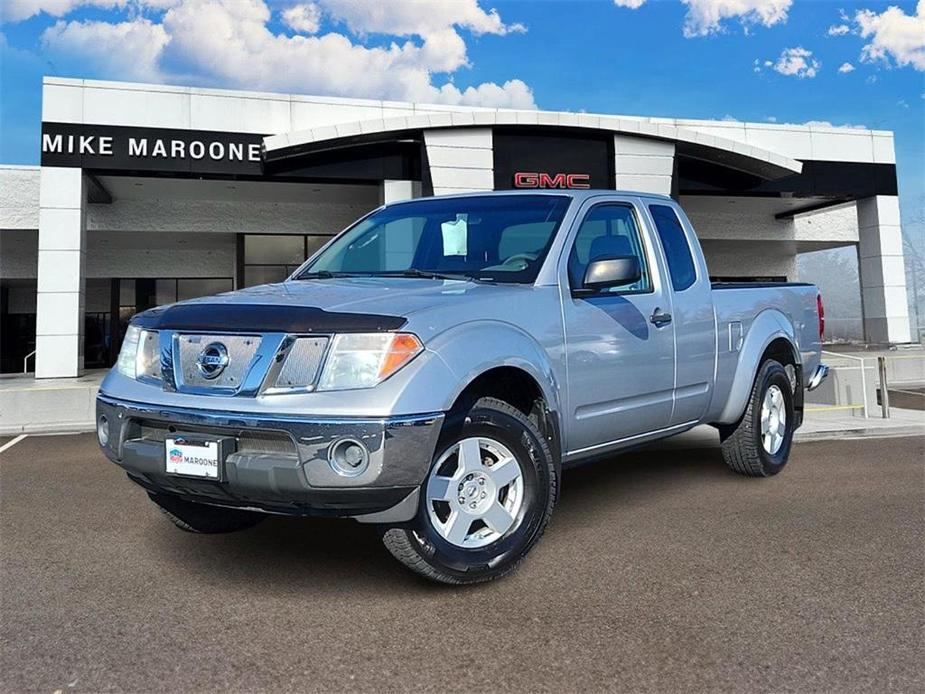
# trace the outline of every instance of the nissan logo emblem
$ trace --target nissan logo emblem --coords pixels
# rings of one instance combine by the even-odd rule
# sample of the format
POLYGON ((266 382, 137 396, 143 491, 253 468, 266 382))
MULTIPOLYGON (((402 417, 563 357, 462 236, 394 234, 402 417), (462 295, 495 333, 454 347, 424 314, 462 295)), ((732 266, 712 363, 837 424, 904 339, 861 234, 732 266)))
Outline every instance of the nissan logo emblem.
POLYGON ((226 346, 220 342, 212 342, 205 346, 200 352, 197 358, 196 364, 199 371, 203 378, 211 380, 217 378, 224 370, 229 362, 228 352, 226 346))

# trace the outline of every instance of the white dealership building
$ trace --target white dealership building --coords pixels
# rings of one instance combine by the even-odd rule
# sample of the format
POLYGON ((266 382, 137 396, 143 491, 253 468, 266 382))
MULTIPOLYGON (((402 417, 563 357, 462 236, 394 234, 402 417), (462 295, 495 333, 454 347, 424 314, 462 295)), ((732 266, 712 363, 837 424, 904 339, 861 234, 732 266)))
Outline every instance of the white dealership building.
POLYGON ((43 86, 41 167, 0 166, 0 353, 4 371, 22 371, 24 358, 39 378, 79 376, 83 369, 111 365, 129 315, 154 305, 282 279, 326 239, 378 204, 417 196, 521 187, 587 187, 657 192, 677 197, 692 218, 714 278, 721 280, 795 280, 797 253, 846 246, 858 248, 865 339, 873 343, 903 343, 910 337, 892 132, 841 128, 460 107, 385 101, 46 78, 43 86))

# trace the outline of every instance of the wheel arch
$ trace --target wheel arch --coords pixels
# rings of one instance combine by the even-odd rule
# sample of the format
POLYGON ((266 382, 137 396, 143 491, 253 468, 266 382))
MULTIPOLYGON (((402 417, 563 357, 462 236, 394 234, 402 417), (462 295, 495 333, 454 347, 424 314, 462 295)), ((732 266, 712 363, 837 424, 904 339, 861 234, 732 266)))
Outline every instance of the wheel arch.
POLYGON ((547 440, 559 466, 562 454, 561 413, 558 383, 545 350, 534 338, 516 327, 505 323, 481 321, 477 323, 463 324, 445 334, 431 346, 451 368, 457 377, 455 386, 448 395, 445 409, 448 413, 445 426, 451 426, 455 417, 461 415, 479 397, 492 396, 509 403, 529 417, 536 417, 536 423, 547 440))
POLYGON ((773 358, 785 365, 793 365, 796 375, 796 386, 794 390, 794 406, 802 415, 802 360, 792 323, 783 313, 775 309, 768 309, 758 314, 749 328, 740 352, 735 374, 725 406, 715 421, 720 424, 731 424, 737 422, 744 414, 753 385, 761 366, 767 358, 773 358))

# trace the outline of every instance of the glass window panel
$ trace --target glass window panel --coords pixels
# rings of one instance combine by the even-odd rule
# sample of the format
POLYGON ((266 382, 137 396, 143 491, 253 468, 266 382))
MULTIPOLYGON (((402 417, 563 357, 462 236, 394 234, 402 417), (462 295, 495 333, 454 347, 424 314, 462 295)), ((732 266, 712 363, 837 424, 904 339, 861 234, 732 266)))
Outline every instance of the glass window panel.
POLYGON ((119 305, 122 307, 134 307, 136 303, 135 284, 135 279, 122 279, 120 282, 120 286, 119 305))
POLYGON ((380 209, 356 224, 337 239, 306 269, 307 273, 322 271, 379 274, 399 273, 410 268, 424 272, 460 274, 503 282, 533 282, 570 202, 566 196, 493 196, 414 200, 380 209), (504 257, 500 248, 502 237, 508 229, 529 225, 531 230, 515 230, 504 250, 523 247, 536 258, 518 258, 517 262, 505 263, 511 256, 504 257))
POLYGON ((160 306, 177 302, 177 281, 174 279, 158 279, 156 282, 156 305, 160 306))
POLYGON ((280 282, 284 281, 289 274, 286 266, 245 266, 244 283, 245 287, 280 282))
POLYGON ((218 278, 214 279, 181 279, 177 281, 178 289, 178 300, 183 300, 214 295, 222 292, 231 291, 233 288, 233 281, 229 278, 218 278))
POLYGON ((524 254, 535 256, 542 252, 550 236, 556 225, 554 221, 513 225, 502 230, 498 251, 499 259, 502 263, 513 256, 524 254))
POLYGON ((672 285, 675 291, 682 291, 690 287, 696 279, 696 271, 690 247, 680 222, 675 212, 671 207, 664 205, 650 205, 650 210, 656 225, 657 231, 663 247, 668 264, 672 285))
POLYGON ((621 293, 648 291, 650 287, 646 258, 644 253, 633 210, 625 205, 606 204, 596 206, 586 215, 576 236, 569 258, 568 267, 570 282, 573 287, 581 287, 589 263, 594 260, 619 256, 636 256, 639 260, 642 278, 634 284, 615 287, 605 290, 621 293))
POLYGON ((299 264, 305 260, 304 251, 305 243, 303 235, 275 235, 247 234, 244 241, 244 265, 257 264, 276 265, 299 264))

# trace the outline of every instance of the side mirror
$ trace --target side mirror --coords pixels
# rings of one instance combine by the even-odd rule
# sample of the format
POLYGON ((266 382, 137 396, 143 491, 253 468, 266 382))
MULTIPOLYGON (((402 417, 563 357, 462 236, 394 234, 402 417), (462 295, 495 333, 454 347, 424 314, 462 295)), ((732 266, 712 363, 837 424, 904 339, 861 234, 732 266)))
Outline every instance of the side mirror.
POLYGON ((641 270, 638 256, 615 256, 607 258, 598 258, 588 264, 581 289, 594 291, 607 288, 628 285, 638 281, 641 277, 641 270))

